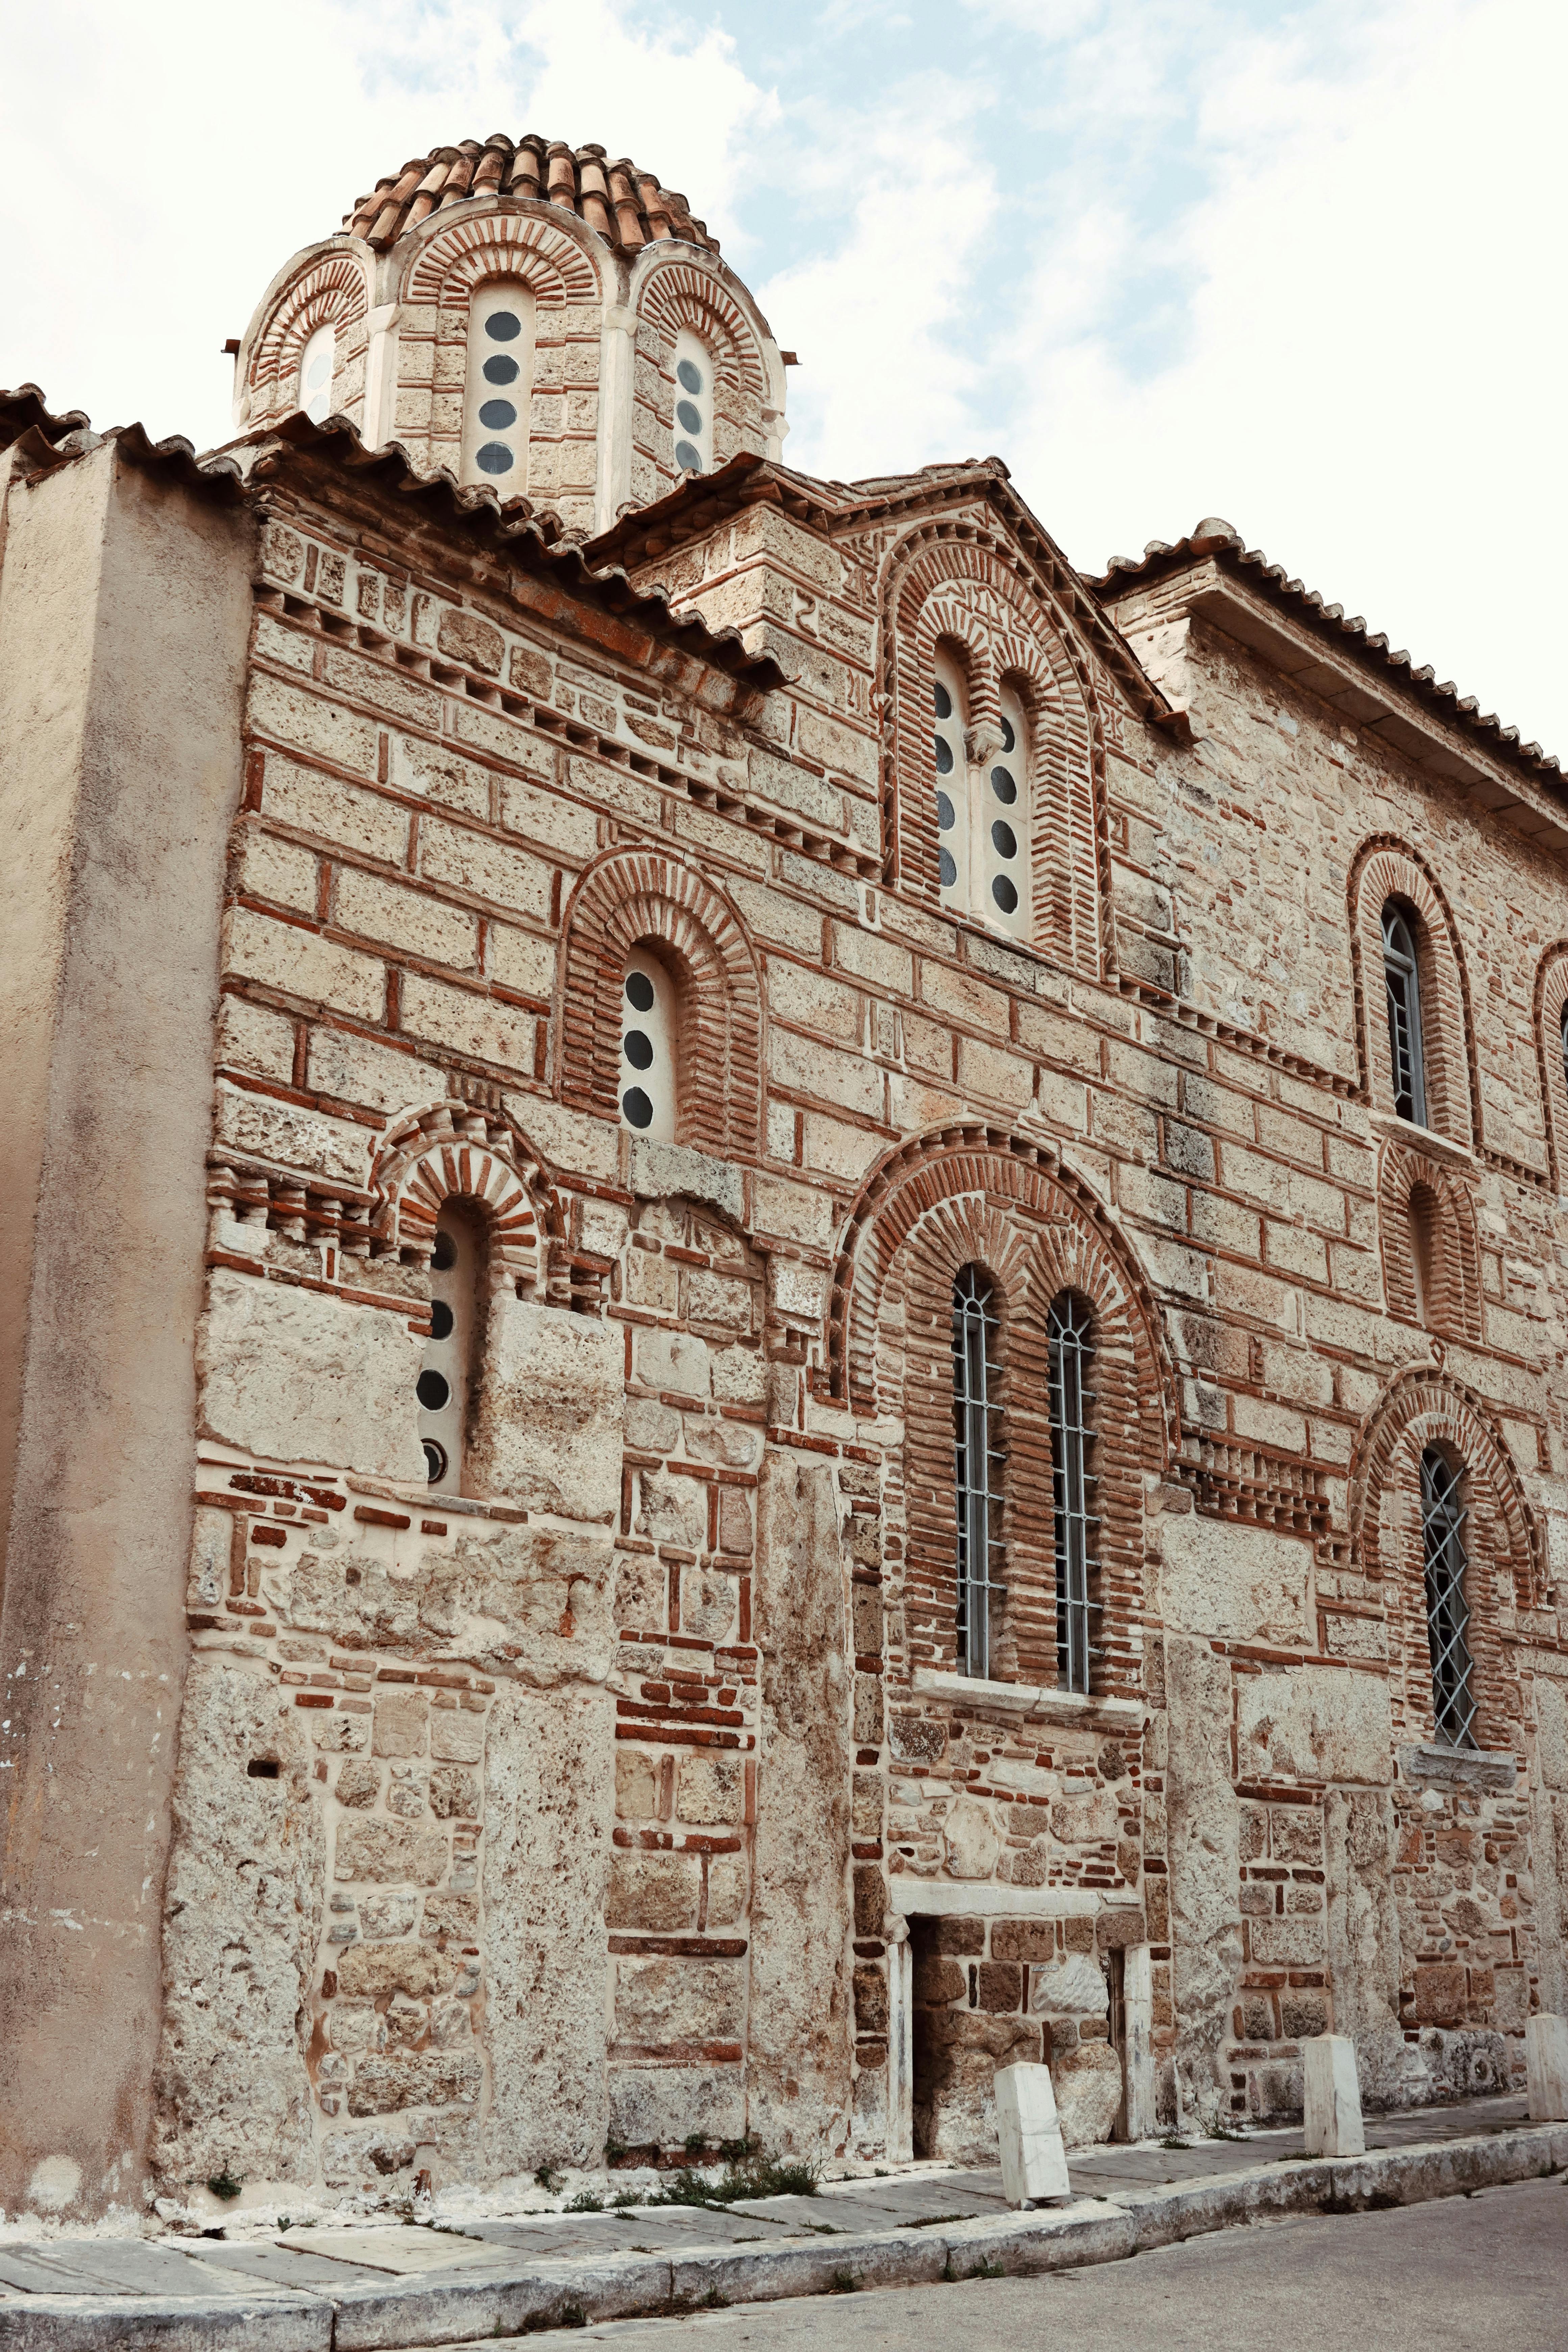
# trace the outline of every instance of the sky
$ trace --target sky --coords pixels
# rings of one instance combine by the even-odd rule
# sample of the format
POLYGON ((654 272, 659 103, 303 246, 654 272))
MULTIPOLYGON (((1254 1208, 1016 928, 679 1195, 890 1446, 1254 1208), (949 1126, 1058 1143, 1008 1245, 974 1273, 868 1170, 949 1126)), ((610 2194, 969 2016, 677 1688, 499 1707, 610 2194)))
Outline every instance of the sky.
POLYGON ((1564 178, 1560 161, 1568 11, 1542 0, 675 0, 638 11, 593 0, 268 0, 264 11, 178 0, 58 0, 11 22, 0 100, 9 202, 0 256, 0 383, 37 383, 52 405, 211 446, 229 435, 230 363, 221 353, 293 251, 336 229, 356 196, 429 147, 500 131, 605 144, 687 195, 801 365, 790 374, 789 464, 841 478, 994 453, 1067 556, 1089 573, 1217 514, 1270 557, 1568 761, 1568 686, 1559 554, 1568 517, 1563 451, 1564 178))

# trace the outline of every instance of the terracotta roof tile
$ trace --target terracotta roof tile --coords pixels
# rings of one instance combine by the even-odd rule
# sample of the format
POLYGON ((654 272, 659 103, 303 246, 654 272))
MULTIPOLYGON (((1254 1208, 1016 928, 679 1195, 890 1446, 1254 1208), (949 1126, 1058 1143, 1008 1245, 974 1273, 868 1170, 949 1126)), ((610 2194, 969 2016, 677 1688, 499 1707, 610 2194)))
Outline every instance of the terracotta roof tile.
POLYGON ((607 161, 603 146, 590 144, 576 149, 531 134, 516 142, 500 133, 482 142, 466 141, 413 159, 358 200, 343 224, 351 235, 383 248, 437 210, 468 197, 508 194, 549 202, 574 212, 613 246, 629 251, 670 237, 719 251, 719 242, 690 212, 685 196, 662 188, 657 178, 625 158, 607 161))
POLYGON ((1387 635, 1371 632, 1363 616, 1346 617, 1342 604, 1330 603, 1255 550, 1222 518, 1205 518, 1185 539, 1174 543, 1152 541, 1139 558, 1113 557, 1101 578, 1088 583, 1101 601, 1112 607, 1120 598, 1212 558, 1287 614, 1405 684, 1439 718, 1475 738, 1487 749, 1536 772, 1541 781, 1560 784, 1563 763, 1535 741, 1521 742, 1519 729, 1503 725, 1495 714, 1481 714, 1477 698, 1461 696, 1453 681, 1436 682, 1431 666, 1416 667, 1406 650, 1392 650, 1387 635))

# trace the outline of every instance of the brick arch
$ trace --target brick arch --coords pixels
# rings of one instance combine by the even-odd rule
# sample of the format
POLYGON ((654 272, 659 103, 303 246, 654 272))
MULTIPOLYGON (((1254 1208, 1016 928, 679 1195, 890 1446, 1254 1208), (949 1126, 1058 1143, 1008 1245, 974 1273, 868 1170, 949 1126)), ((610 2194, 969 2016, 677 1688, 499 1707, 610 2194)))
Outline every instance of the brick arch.
POLYGON ((511 1289, 519 1298, 543 1294, 549 1241, 560 1239, 563 1228, 559 1208, 550 1194, 538 1163, 510 1123, 449 1100, 397 1119, 383 1139, 372 1171, 371 1247, 377 1255, 395 1255, 405 1262, 428 1265, 439 1210, 450 1200, 475 1205, 486 1228, 488 1275, 491 1291, 511 1289))
POLYGON ((1568 1074, 1563 1043, 1563 1012, 1568 1001, 1568 941, 1560 940, 1548 948, 1541 960, 1537 975, 1533 1015, 1544 1110, 1550 1175, 1552 1189, 1561 1193, 1568 1178, 1568 1074))
POLYGON ((331 322, 341 339, 369 313, 369 289, 365 268, 357 256, 338 253, 323 256, 310 264, 280 291, 257 339, 249 371, 253 418, 297 404, 282 388, 294 386, 305 345, 319 327, 331 322))
POLYGON ((1468 1187, 1437 1160, 1403 1144, 1390 1143, 1384 1150, 1379 1182, 1379 1217, 1386 1303, 1391 1313, 1405 1321, 1422 1323, 1446 1339, 1479 1344, 1482 1339, 1480 1265, 1473 1204, 1468 1187), (1420 1311, 1411 1234, 1413 1192, 1423 1185, 1432 1196, 1436 1212, 1432 1286, 1424 1318, 1420 1311))
POLYGON ((626 956, 638 943, 650 942, 673 967, 677 986, 678 1073, 677 1139, 722 1159, 754 1161, 760 1151, 762 1076, 762 997, 756 964, 743 924, 730 901, 704 877, 675 857, 639 850, 612 852, 583 875, 565 916, 556 1063, 561 1100, 617 1121, 622 990, 626 956))
POLYGON ((1545 1601, 1545 1581, 1539 1534, 1509 1450, 1479 1398, 1451 1376, 1429 1369, 1407 1372, 1382 1397, 1359 1433, 1352 1451, 1350 1489, 1351 1562, 1356 1572, 1384 1585, 1389 1633, 1389 1679, 1397 1734, 1417 1739, 1434 1737, 1420 1508, 1420 1461, 1425 1449, 1436 1443, 1464 1467, 1470 1647, 1478 1706, 1475 1737, 1483 1748, 1511 1744, 1520 1706, 1509 1654, 1501 1640, 1498 1606, 1530 1608, 1545 1601))
POLYGON ((1381 922, 1383 908, 1391 896, 1407 901, 1418 918, 1417 960, 1428 1118, 1432 1129, 1468 1149, 1480 1146, 1481 1127, 1468 974, 1457 925, 1443 892, 1426 861, 1412 846, 1391 836, 1377 836, 1361 845, 1351 873, 1349 904, 1357 1018, 1361 1087, 1363 1098, 1391 1117, 1394 1114, 1386 1039, 1381 922))
POLYGON ((494 277, 515 277, 528 283, 541 309, 598 303, 604 291, 593 254, 551 218, 521 210, 488 213, 450 224, 415 249, 409 260, 402 299, 410 303, 465 310, 475 287, 494 277))
POLYGON ((902 1427, 893 1475, 907 1515, 903 1600, 911 1643, 946 1667, 956 1665, 956 1519, 951 1326, 952 1285, 964 1265, 984 1265, 997 1290, 1006 1600, 994 1653, 993 1677, 1053 1685, 1057 1678, 1056 1564, 1049 1374, 1048 1310, 1064 1290, 1077 1293, 1089 1306, 1094 1339, 1094 1438, 1100 1525, 1092 1586, 1100 1612, 1095 1686, 1103 1693, 1133 1689, 1141 1677, 1144 1470, 1163 1465, 1166 1435, 1159 1408, 1163 1380, 1144 1301, 1118 1248, 1059 1176, 1016 1158, 998 1139, 977 1133, 966 1143, 941 1138, 927 1154, 905 1152, 860 1230, 860 1247, 840 1258, 840 1276, 857 1257, 867 1278, 857 1311, 836 1286, 835 1308, 847 1323, 869 1325, 871 1402, 879 1419, 902 1427))
POLYGON ((1105 801, 1103 728, 1088 667, 1072 642, 1069 619, 1007 542, 972 525, 955 536, 952 524, 933 521, 914 530, 894 549, 882 583, 879 687, 892 719, 884 755, 884 852, 886 881, 934 906, 940 891, 931 708, 933 655, 939 635, 953 635, 957 613, 985 649, 972 721, 1000 729, 1000 678, 1012 673, 1028 685, 1034 719, 1030 783, 1033 837, 1031 843, 1032 943, 1084 973, 1100 978, 1110 971, 1109 906, 1110 862, 1105 801))
POLYGON ((974 1124, 936 1131, 893 1150, 871 1172, 849 1216, 836 1264, 828 1309, 827 1347, 830 1394, 866 1415, 878 1410, 878 1348, 888 1269, 916 1220, 940 1200, 977 1192, 1009 1208, 1037 1235, 1048 1227, 1056 1236, 1043 1263, 1058 1268, 1058 1287, 1079 1286, 1097 1307, 1115 1295, 1124 1302, 1139 1373, 1139 1454, 1143 1468, 1163 1471, 1174 1449, 1177 1433, 1176 1384, 1157 1307, 1131 1250, 1112 1226, 1096 1195, 1047 1147, 974 1124))
POLYGON ((655 328, 668 348, 672 347, 682 327, 699 336, 712 350, 720 378, 734 390, 743 388, 760 402, 767 397, 767 375, 756 333, 744 311, 716 273, 685 257, 655 262, 636 297, 638 315, 655 328))

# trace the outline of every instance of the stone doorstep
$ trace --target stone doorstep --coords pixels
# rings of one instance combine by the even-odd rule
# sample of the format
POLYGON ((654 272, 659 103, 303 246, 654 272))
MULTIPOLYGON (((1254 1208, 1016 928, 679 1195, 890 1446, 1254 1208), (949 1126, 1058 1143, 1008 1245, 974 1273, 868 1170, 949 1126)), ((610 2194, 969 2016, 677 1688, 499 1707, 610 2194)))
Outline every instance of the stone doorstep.
POLYGON ((328 2297, 274 2292, 252 2299, 32 2294, 0 2304, 0 2347, 35 2352, 202 2352, 232 2345, 254 2352, 410 2352, 416 2347, 468 2346, 545 2326, 574 2306, 591 2322, 693 2307, 712 2292, 732 2304, 824 2294, 846 2270, 865 2288, 923 2284, 983 2267, 1027 2275, 1121 2258, 1247 2221, 1300 2212, 1364 2209, 1374 2199, 1411 2204, 1568 2169, 1568 2126, 1558 2124, 1402 2147, 1346 2159, 1289 2158, 1196 2181, 1137 2187, 1044 2210, 982 2216, 963 2222, 648 2255, 622 2252, 589 2261, 506 2261, 403 2284, 353 2284, 328 2297))

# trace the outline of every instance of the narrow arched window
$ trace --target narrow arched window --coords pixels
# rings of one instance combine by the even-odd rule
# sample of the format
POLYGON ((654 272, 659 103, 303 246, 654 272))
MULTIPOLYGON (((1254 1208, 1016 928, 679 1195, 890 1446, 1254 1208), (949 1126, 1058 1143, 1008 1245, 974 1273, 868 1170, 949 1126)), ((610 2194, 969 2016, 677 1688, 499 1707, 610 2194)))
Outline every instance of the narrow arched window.
POLYGON ((1000 1574, 1003 1564, 998 1331, 994 1286, 983 1269, 970 1265, 958 1275, 952 1293, 952 1336, 957 1553, 956 1639, 959 1671, 981 1678, 989 1677, 995 1612, 1005 1591, 1000 1574))
POLYGON ((527 476, 530 405, 534 362, 534 303, 531 290, 521 280, 499 278, 476 289, 469 302, 461 467, 464 484, 490 483, 503 499, 524 491, 527 476))
POLYGON ((1393 1093, 1397 1115, 1415 1124, 1426 1126, 1426 1115, 1420 999, 1414 919, 1397 900, 1387 901, 1382 916, 1393 1093))
POLYGON ((428 1482, 433 1490, 454 1494, 463 1493, 463 1442, 477 1334, 477 1283, 480 1254, 479 1237, 470 1218, 460 1207, 448 1202, 438 1214, 430 1266, 432 1333, 426 1340, 417 1378, 418 1431, 425 1453, 428 1482))
POLYGON ((658 1141, 671 1142, 677 1139, 677 1000, 671 974, 658 957, 641 946, 629 954, 623 983, 619 1100, 623 1122, 633 1131, 658 1141))
POLYGON ((1561 1028, 1561 1042, 1564 1071, 1564 1084, 1568 1087, 1568 1002, 1565 1002, 1563 1012, 1561 1028))
POLYGON ((678 335, 675 354, 674 426, 674 461, 678 471, 708 473, 712 470, 715 370, 711 353, 694 333, 683 328, 678 335))
POLYGON ((969 912, 970 796, 966 746, 967 686, 956 661, 944 649, 936 656, 933 688, 933 742, 940 898, 942 904, 963 915, 969 912))
POLYGON ((989 763, 981 790, 978 847, 983 875, 978 914, 983 920, 1015 936, 1026 936, 1029 928, 1030 747, 1027 714, 1018 695, 1005 685, 1001 692, 1002 740, 1000 750, 989 763))
POLYGON ((1074 1293, 1064 1292, 1054 1301, 1047 1318, 1055 1524, 1058 1672, 1060 1687, 1086 1694, 1091 1687, 1091 1659, 1099 1654, 1092 1638, 1092 1618, 1097 1606, 1089 1591, 1099 1517, 1089 1508, 1097 1481, 1091 1468, 1093 1393, 1087 1382, 1093 1354, 1091 1317, 1085 1302, 1074 1293))
POLYGON ((317 328, 306 342, 300 358, 298 406, 314 422, 322 423, 331 412, 333 373, 335 364, 335 327, 330 322, 317 328))
POLYGON ((1456 1747, 1474 1746, 1472 1727, 1477 1709, 1471 1688, 1472 1662, 1466 1639, 1470 1612, 1464 1589, 1468 1560, 1462 1534, 1468 1516, 1462 1498, 1462 1479, 1437 1446, 1425 1451, 1420 1466, 1426 1601, 1433 1688, 1435 1725, 1439 1738, 1456 1747))

